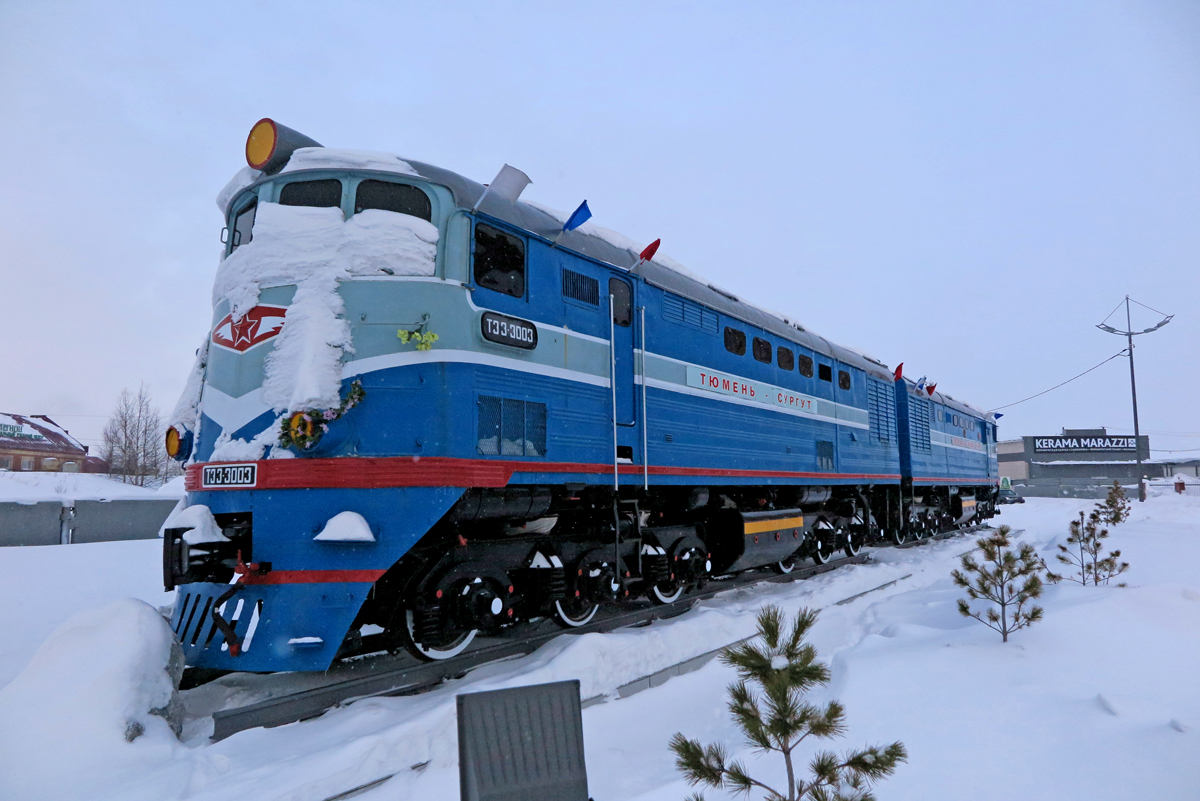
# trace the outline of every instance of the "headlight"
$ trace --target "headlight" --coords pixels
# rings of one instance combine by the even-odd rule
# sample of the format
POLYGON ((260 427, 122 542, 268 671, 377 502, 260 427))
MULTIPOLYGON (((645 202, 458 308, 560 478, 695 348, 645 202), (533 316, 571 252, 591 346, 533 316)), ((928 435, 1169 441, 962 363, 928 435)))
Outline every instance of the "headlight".
POLYGON ((323 147, 318 142, 269 118, 263 118, 252 127, 246 142, 246 160, 250 167, 268 174, 274 174, 284 167, 296 149, 311 147, 323 147))
POLYGON ((182 432, 177 428, 173 426, 167 429, 165 437, 165 449, 170 458, 183 461, 189 457, 192 449, 193 433, 185 428, 182 432))

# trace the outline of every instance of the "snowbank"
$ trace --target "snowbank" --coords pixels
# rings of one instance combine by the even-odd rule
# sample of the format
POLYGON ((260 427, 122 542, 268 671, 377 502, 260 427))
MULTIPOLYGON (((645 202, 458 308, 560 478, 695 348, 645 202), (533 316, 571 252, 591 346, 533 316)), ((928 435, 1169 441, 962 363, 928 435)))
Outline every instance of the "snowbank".
MULTIPOLYGON (((591 796, 600 799, 678 800, 690 792, 675 770, 667 742, 674 732, 730 745, 733 755, 773 779, 775 764, 747 749, 730 722, 724 699, 734 674, 718 662, 623 700, 611 696, 616 687, 753 632, 753 615, 764 603, 824 608, 811 638, 825 661, 832 662, 833 684, 814 700, 837 698, 847 705, 849 732, 834 748, 900 739, 912 756, 877 792, 884 799, 990 801, 1018 797, 1114 801, 1132 798, 1193 799, 1199 786, 1200 686, 1194 679, 1200 653, 1200 499, 1170 495, 1133 505, 1131 521, 1114 527, 1108 543, 1132 563, 1126 588, 1049 587, 1042 601, 1046 620, 1002 643, 994 632, 957 614, 949 572, 973 542, 962 537, 911 549, 872 549, 877 563, 838 571, 791 585, 769 585, 728 593, 681 617, 636 630, 560 638, 528 657, 488 666, 424 695, 363 700, 303 723, 239 734, 214 744, 196 724, 187 745, 165 757, 148 748, 142 761, 117 765, 127 783, 116 790, 115 773, 65 774, 79 798, 159 801, 261 797, 317 801, 394 773, 396 778, 361 796, 365 801, 456 797, 458 780, 455 694, 563 679, 580 679, 584 697, 607 693, 610 699, 583 712, 591 796), (898 583, 842 605, 834 603, 893 580, 898 583)), ((124 564, 110 557, 55 562, 66 589, 36 579, 50 564, 23 563, 14 585, 3 572, 7 555, 0 550, 0 612, 19 622, 18 605, 63 607, 67 592, 124 564)), ((1032 498, 1024 505, 1005 508, 998 522, 1012 525, 1048 559, 1056 542, 1065 542, 1068 522, 1094 501, 1032 498)), ((253 703, 256 677, 232 676, 210 686, 211 693, 253 703)), ((46 629, 6 628, 13 647, 35 648, 46 629)), ((154 552, 147 550, 144 570, 157 580, 154 552)), ((9 767, 0 749, 0 774, 9 767)))
POLYGON ((183 498, 186 493, 184 476, 176 476, 166 482, 155 491, 157 496, 161 498, 183 498))
POLYGON ((126 484, 104 475, 90 474, 38 472, 0 472, 0 502, 35 503, 45 501, 84 500, 98 500, 151 499, 164 497, 158 489, 126 484))
POLYGON ((79 788, 128 783, 127 771, 169 761, 179 748, 170 720, 178 727, 181 711, 175 689, 182 672, 182 654, 165 619, 152 607, 135 599, 123 599, 104 607, 80 612, 52 633, 19 676, 0 692, 0 797, 17 799, 80 798, 79 788))

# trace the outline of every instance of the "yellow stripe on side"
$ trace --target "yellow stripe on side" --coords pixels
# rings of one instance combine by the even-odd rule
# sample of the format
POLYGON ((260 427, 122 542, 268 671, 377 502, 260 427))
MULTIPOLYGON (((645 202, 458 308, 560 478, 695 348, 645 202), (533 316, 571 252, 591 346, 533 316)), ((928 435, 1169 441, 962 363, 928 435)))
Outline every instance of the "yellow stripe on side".
POLYGON ((780 518, 779 519, 748 522, 744 523, 744 534, 754 534, 766 532, 772 532, 792 528, 802 528, 804 524, 804 517, 780 518))

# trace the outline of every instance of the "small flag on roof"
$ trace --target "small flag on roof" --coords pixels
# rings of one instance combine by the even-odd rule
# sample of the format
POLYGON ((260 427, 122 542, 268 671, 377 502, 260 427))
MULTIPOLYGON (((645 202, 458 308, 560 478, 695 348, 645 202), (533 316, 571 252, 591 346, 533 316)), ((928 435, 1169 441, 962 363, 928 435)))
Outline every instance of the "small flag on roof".
POLYGON ((637 270, 640 266, 653 258, 661 243, 661 239, 656 239, 642 250, 639 255, 638 260, 630 270, 637 270))
POLYGON ((523 191, 531 182, 529 178, 524 172, 509 165, 505 164, 477 200, 472 210, 477 210, 485 198, 490 194, 514 202, 519 198, 523 191))
POLYGON ((1002 413, 993 412, 992 414, 993 418, 997 420, 1000 418, 1004 416, 1004 414, 1002 413))
POLYGON ((903 361, 897 367, 894 372, 894 380, 897 381, 901 380, 903 373, 903 361))
POLYGON ((936 383, 932 383, 925 388, 927 393, 931 396, 934 392, 936 388, 936 383))
POLYGON ((926 376, 922 376, 916 383, 916 387, 915 387, 918 392, 925 390, 926 386, 927 378, 926 376))
POLYGON ((593 216, 585 199, 580 205, 570 216, 563 226, 562 231, 565 232, 574 230, 589 220, 593 216))

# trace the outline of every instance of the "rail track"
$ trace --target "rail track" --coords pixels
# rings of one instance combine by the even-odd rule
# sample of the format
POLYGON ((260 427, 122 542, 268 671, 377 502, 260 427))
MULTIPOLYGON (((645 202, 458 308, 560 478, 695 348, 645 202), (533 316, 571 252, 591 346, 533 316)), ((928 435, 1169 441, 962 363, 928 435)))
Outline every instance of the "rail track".
MULTIPOLYGON (((699 602, 733 590, 766 583, 787 583, 807 579, 846 566, 871 562, 871 555, 865 551, 855 556, 832 560, 824 564, 798 567, 786 574, 775 574, 762 569, 710 580, 702 591, 694 592, 668 604, 656 605, 644 600, 634 601, 600 615, 587 625, 565 630, 547 618, 489 637, 478 637, 472 647, 455 658, 425 663, 408 654, 382 652, 340 661, 325 673, 304 676, 303 687, 297 690, 293 674, 264 675, 254 690, 269 696, 259 702, 213 712, 213 742, 247 729, 278 726, 315 717, 328 710, 364 698, 415 694, 427 691, 488 664, 529 654, 559 636, 604 632, 645 625, 684 614, 699 602)), ((910 548, 978 531, 988 526, 978 526, 941 533, 898 545, 882 542, 873 544, 878 547, 910 548)), ((196 689, 183 690, 185 696, 196 689)))

